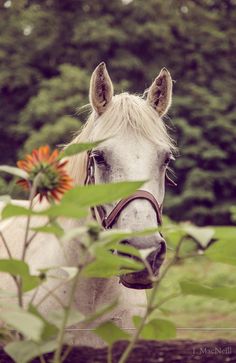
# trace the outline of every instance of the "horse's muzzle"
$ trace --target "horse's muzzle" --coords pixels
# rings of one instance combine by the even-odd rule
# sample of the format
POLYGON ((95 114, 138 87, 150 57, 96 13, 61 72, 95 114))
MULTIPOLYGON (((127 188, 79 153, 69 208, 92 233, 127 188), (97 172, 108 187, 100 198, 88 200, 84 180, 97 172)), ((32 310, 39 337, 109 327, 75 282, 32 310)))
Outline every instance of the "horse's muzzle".
POLYGON ((166 252, 166 242, 163 240, 160 244, 157 249, 153 251, 146 257, 145 261, 148 267, 140 271, 132 273, 125 274, 120 276, 120 281, 125 287, 135 289, 149 289, 153 287, 153 283, 150 275, 157 276, 159 272, 161 266, 165 258, 166 252))

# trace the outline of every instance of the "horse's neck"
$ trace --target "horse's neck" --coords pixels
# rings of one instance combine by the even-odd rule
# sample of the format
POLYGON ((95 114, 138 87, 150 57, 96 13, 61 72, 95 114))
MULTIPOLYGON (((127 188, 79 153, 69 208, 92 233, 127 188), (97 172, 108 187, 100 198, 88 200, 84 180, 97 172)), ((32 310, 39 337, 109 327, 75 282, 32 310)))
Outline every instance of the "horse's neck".
MULTIPOLYGON (((146 294, 144 290, 136 291, 125 287, 119 283, 119 277, 114 276, 110 278, 87 278, 81 277, 78 283, 75 295, 76 304, 80 311, 86 315, 94 313, 99 310, 102 306, 110 304, 117 300, 117 308, 112 313, 112 317, 116 316, 118 319, 122 319, 122 325, 124 322, 124 317, 129 318, 126 325, 130 326, 131 322, 131 315, 137 314, 139 315, 142 313, 143 307, 146 303, 146 294)), ((71 256, 70 265, 75 265, 75 257, 77 254, 79 261, 79 252, 78 254, 79 246, 75 243, 68 255, 71 256), (72 253, 74 249, 75 253, 72 253)), ((65 228, 72 228, 84 223, 81 222, 75 222, 71 221, 67 223, 65 228)), ((107 269, 105 265, 103 269, 107 269)))
POLYGON ((95 313, 105 306, 115 303, 115 308, 110 312, 100 319, 96 319, 95 326, 99 321, 108 320, 114 320, 120 327, 127 328, 132 328, 132 316, 136 315, 140 316, 143 315, 146 305, 146 294, 144 290, 136 291, 125 287, 119 283, 119 277, 113 277, 108 279, 95 278, 85 279, 81 279, 78 284, 75 296, 76 305, 84 315, 90 315, 95 313))
POLYGON ((114 277, 109 279, 93 278, 80 278, 77 287, 75 299, 76 299, 76 303, 79 308, 84 315, 90 314, 98 310, 101 306, 110 304, 119 298, 121 294, 121 289, 118 282, 118 278, 114 277))

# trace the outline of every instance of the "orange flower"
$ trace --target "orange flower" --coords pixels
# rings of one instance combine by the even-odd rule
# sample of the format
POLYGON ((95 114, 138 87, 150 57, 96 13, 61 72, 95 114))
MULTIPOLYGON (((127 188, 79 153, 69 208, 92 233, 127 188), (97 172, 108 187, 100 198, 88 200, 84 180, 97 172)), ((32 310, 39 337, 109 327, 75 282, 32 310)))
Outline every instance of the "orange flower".
POLYGON ((58 150, 54 150, 51 154, 49 146, 41 146, 39 149, 35 150, 30 154, 26 156, 24 160, 17 161, 17 166, 27 172, 29 176, 28 180, 24 179, 20 179, 17 183, 27 190, 31 188, 36 177, 39 176, 37 180, 36 191, 35 195, 39 194, 40 202, 45 197, 49 201, 52 199, 59 201, 64 193, 68 190, 72 188, 72 179, 67 173, 64 168, 68 161, 60 161, 58 158, 59 153, 58 150))

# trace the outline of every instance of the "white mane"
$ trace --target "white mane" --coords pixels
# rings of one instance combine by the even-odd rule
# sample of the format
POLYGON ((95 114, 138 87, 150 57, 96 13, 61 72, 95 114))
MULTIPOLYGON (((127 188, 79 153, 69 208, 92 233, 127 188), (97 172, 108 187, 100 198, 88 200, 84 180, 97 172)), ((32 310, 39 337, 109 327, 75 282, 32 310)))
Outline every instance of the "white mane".
MULTIPOLYGON (((97 122, 97 115, 95 111, 92 112, 82 130, 77 137, 74 138, 70 144, 93 141, 111 137, 121 132, 127 132, 131 128, 137 135, 141 135, 152 141, 156 144, 166 147, 173 151, 175 150, 174 142, 168 134, 165 124, 154 109, 147 103, 145 99, 135 95, 131 95, 127 93, 123 93, 113 97, 111 102, 106 111, 99 118, 99 122, 97 122)), ((86 152, 70 158, 68 164, 68 172, 73 178, 76 184, 83 184, 85 178, 87 158, 86 152)))

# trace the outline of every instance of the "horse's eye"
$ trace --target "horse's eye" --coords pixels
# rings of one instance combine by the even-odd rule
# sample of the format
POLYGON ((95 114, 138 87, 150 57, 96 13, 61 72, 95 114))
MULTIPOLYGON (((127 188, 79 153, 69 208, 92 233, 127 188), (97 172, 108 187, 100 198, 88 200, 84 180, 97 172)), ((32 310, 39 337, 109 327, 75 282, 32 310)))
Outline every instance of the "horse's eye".
POLYGON ((93 157, 96 163, 96 164, 101 165, 106 165, 106 160, 105 160, 103 152, 94 151, 92 154, 93 157))
POLYGON ((164 161, 164 165, 166 166, 171 162, 169 161, 174 160, 174 158, 172 154, 168 154, 168 156, 167 154, 164 161))
POLYGON ((166 157, 165 162, 164 160, 164 165, 168 165, 171 159, 169 158, 171 157, 166 157))

